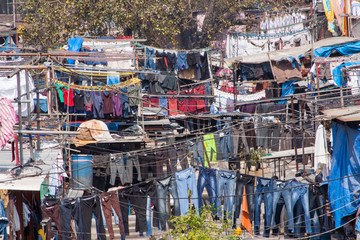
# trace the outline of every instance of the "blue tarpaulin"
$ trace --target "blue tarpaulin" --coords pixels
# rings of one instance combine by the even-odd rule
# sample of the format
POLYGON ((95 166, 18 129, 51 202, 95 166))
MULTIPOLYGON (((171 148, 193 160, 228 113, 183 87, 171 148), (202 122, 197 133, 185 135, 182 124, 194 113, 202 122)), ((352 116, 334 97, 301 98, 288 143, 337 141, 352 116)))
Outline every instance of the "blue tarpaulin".
POLYGON ((340 87, 342 84, 342 86, 346 86, 346 82, 343 77, 343 75, 342 68, 354 65, 356 65, 360 64, 360 61, 356 61, 358 62, 349 62, 340 64, 340 65, 333 69, 332 73, 334 82, 336 83, 336 85, 340 87))
POLYGON ((352 42, 340 45, 324 47, 321 47, 314 50, 314 57, 328 57, 331 53, 334 49, 335 50, 340 53, 340 54, 345 56, 347 55, 351 55, 360 52, 360 41, 356 42, 352 42))
MULTIPOLYGON (((70 51, 74 51, 78 52, 79 51, 81 47, 83 42, 83 38, 76 37, 68 39, 68 50, 70 51)), ((73 59, 68 59, 68 64, 74 64, 75 62, 75 60, 73 59)))
MULTIPOLYGON (((10 37, 8 36, 6 40, 5 45, 4 43, 1 47, 0 45, 0 52, 7 51, 12 51, 16 50, 14 51, 18 53, 20 52, 17 47, 17 46, 11 43, 11 46, 10 43, 10 37)), ((12 40, 11 42, 13 42, 12 40)))
POLYGON ((334 210, 333 214, 335 222, 335 227, 339 227, 346 222, 343 218, 350 215, 355 214, 360 204, 360 176, 359 172, 360 166, 360 130, 353 129, 341 124, 333 122, 332 127, 332 132, 334 141, 333 144, 333 151, 330 175, 329 174, 328 193, 331 210, 334 210))

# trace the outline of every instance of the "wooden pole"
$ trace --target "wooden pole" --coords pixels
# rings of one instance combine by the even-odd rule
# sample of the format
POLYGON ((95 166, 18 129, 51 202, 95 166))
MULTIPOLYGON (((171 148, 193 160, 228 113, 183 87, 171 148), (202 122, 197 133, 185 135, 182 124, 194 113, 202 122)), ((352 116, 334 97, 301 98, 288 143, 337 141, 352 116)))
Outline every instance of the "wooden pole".
POLYGON ((295 153, 296 169, 296 171, 299 171, 298 160, 297 144, 296 139, 296 126, 295 121, 294 104, 294 100, 292 95, 291 98, 291 103, 292 113, 293 129, 293 141, 295 153))

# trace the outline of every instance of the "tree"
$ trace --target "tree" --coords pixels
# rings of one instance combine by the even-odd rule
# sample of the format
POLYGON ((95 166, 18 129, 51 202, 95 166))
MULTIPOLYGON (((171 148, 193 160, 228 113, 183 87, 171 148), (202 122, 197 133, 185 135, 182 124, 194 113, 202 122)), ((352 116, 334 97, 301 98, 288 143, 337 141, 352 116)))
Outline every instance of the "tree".
POLYGON ((24 4, 20 5, 20 10, 24 17, 25 24, 18 29, 21 35, 27 44, 35 46, 42 50, 57 46, 63 41, 72 36, 87 33, 94 36, 107 35, 132 35, 138 38, 144 38, 148 40, 148 44, 160 47, 165 47, 169 44, 173 47, 189 49, 209 46, 209 42, 215 39, 218 33, 235 24, 254 24, 254 19, 249 18, 245 23, 238 19, 239 12, 248 9, 268 10, 292 6, 296 4, 303 4, 305 0, 282 0, 276 1, 260 0, 256 2, 249 0, 125 0, 84 0, 80 1, 64 0, 25 0, 24 4), (196 17, 199 12, 205 15, 201 32, 197 28, 198 21, 196 17))

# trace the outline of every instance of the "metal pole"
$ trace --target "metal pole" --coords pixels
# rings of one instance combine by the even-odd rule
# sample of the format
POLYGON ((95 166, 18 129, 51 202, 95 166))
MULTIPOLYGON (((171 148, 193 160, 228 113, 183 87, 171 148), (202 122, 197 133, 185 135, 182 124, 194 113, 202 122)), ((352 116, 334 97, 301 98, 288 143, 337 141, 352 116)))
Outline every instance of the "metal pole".
POLYGON ((16 0, 13 0, 13 18, 14 26, 12 27, 16 28, 16 0))
MULTIPOLYGON (((36 100, 37 98, 36 111, 37 131, 41 130, 40 129, 40 125, 41 121, 40 116, 40 102, 39 81, 39 76, 37 73, 36 80, 36 100)), ((39 151, 41 147, 40 140, 40 134, 37 134, 37 141, 36 150, 38 150, 39 151)))
POLYGON ((69 76, 68 83, 68 87, 67 91, 68 89, 67 103, 67 107, 66 120, 67 124, 66 122, 66 131, 70 130, 69 129, 69 110, 70 94, 70 90, 71 76, 69 76))
MULTIPOLYGON (((238 66, 236 62, 235 64, 235 67, 234 72, 235 70, 234 75, 234 101, 236 107, 237 101, 237 70, 238 66)), ((234 110, 236 110, 235 108, 234 110)))
POLYGON ((298 171, 299 171, 298 160, 297 146, 296 141, 296 126, 295 121, 294 104, 294 100, 292 95, 291 98, 291 103, 292 113, 293 129, 293 141, 295 153, 296 169, 298 171))
MULTIPOLYGON (((305 163, 306 165, 305 156, 305 152, 304 147, 305 143, 304 134, 304 123, 302 123, 302 153, 303 172, 303 176, 305 177, 306 176, 305 171, 305 163)), ((302 102, 301 105, 302 106, 300 116, 300 120, 303 121, 305 116, 305 111, 304 113, 305 106, 305 102, 302 102)), ((305 96, 304 97, 305 99, 305 96)))
MULTIPOLYGON (((17 76, 17 83, 18 99, 17 97, 18 103, 18 107, 19 125, 19 131, 23 130, 22 129, 22 114, 21 97, 21 84, 20 73, 18 73, 17 76)), ((20 151, 20 164, 23 165, 23 134, 21 133, 19 133, 19 137, 20 151)))
MULTIPOLYGON (((29 71, 25 70, 26 88, 26 92, 27 100, 30 100, 30 96, 29 81, 28 72, 29 71)), ((29 134, 29 138, 30 158, 33 159, 34 159, 33 154, 33 143, 32 134, 29 134)), ((31 109, 30 102, 27 103, 28 122, 28 126, 32 126, 31 113, 31 109)))

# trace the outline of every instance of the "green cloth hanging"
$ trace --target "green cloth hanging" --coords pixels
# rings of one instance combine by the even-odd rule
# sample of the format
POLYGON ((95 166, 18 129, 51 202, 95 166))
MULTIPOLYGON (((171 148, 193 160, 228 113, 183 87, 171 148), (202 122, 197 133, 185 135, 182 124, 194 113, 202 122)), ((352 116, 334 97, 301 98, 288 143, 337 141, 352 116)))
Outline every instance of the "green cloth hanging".
POLYGON ((208 167, 208 163, 207 160, 208 158, 210 162, 216 162, 217 158, 217 152, 216 148, 215 137, 213 133, 209 134, 207 134, 203 136, 205 148, 204 151, 204 164, 207 168, 208 167))

